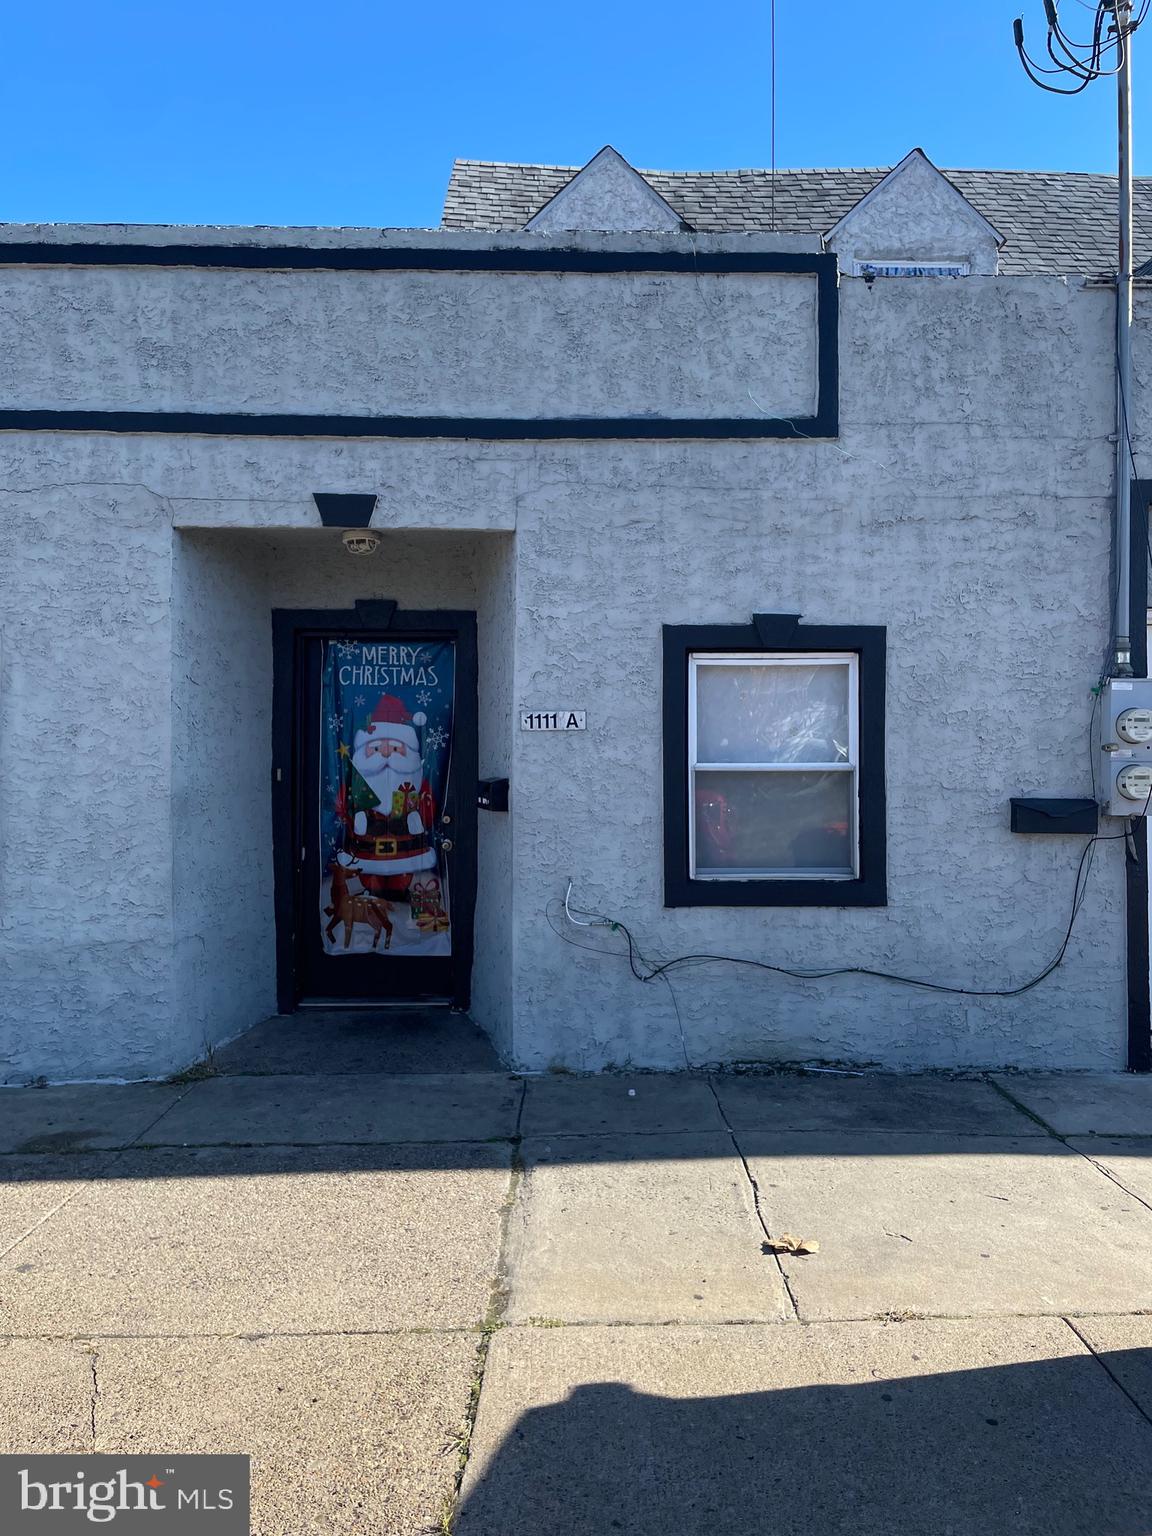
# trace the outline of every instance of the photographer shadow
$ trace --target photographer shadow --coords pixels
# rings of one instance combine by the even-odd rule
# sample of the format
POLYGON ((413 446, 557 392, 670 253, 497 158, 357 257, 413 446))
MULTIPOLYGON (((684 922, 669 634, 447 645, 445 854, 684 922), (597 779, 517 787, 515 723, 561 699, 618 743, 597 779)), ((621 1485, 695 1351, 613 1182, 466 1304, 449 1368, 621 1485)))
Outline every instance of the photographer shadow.
MULTIPOLYGON (((512 1358, 481 1407, 455 1532, 460 1536, 839 1536, 1147 1536, 1152 1530, 1152 1425, 1116 1381, 1152 1379, 1152 1351, 1130 1350, 1107 1355, 1108 1370, 1089 1354, 855 1384, 809 1385, 725 1396, 664 1397, 608 1380, 575 1386, 562 1401, 516 1413, 511 1398, 551 1372, 512 1358)), ((675 1342, 653 1345, 681 1380, 686 1363, 675 1342)), ((726 1371, 719 1328, 703 1374, 726 1371)), ((968 1353, 980 1357, 987 1332, 969 1337, 968 1353)), ((748 1376, 746 1344, 735 1354, 733 1368, 748 1376)))

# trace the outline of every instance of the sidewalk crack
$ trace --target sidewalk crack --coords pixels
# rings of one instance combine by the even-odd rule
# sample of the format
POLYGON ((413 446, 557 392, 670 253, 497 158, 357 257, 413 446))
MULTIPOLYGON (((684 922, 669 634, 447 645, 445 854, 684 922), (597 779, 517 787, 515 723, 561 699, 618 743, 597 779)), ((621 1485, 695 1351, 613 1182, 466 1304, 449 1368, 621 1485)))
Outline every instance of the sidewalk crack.
POLYGON ((21 1233, 0 1251, 0 1259, 7 1257, 12 1251, 49 1221, 100 1178, 103 1173, 110 1169, 154 1126, 180 1102, 196 1084, 190 1084, 181 1095, 163 1110, 129 1142, 122 1147, 109 1149, 102 1153, 92 1154, 92 1163, 88 1166, 96 1171, 78 1173, 78 1187, 21 1233))
POLYGON ((1080 1330, 1070 1318, 1062 1317, 1063 1321, 1099 1364, 1114 1384, 1129 1401, 1145 1421, 1152 1427, 1152 1415, 1131 1392, 1127 1389, 1092 1343, 1080 1330))
POLYGON ((712 1079, 708 1077, 707 1081, 717 1106, 718 1112, 726 1128, 751 1190, 755 1214, 765 1239, 765 1251, 771 1251, 796 1320, 800 1318, 798 1303, 787 1274, 781 1261, 781 1256, 763 1210, 759 1186, 733 1128, 728 1120, 712 1079))
POLYGON ((141 1142, 142 1138, 175 1109, 193 1090, 198 1084, 194 1081, 185 1086, 184 1091, 163 1109, 128 1142, 119 1150, 124 1151, 133 1149, 141 1142))
POLYGON ((85 1179, 78 1188, 73 1191, 10 1242, 7 1246, 0 1251, 0 1259, 7 1257, 12 1251, 54 1217, 85 1190, 92 1179, 85 1179))
POLYGON ((89 1419, 90 1434, 93 1454, 97 1446, 97 1402, 99 1395, 99 1387, 97 1366, 98 1358, 98 1351, 93 1347, 90 1355, 91 1393, 89 1419))

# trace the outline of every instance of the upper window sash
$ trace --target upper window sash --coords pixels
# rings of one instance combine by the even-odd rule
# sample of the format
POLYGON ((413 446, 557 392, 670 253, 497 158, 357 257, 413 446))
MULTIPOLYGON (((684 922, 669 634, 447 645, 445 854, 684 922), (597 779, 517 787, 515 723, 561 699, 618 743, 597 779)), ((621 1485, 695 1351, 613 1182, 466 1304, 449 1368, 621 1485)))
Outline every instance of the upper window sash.
POLYGON ((689 658, 688 696, 688 765, 690 770, 761 771, 852 771, 859 763, 859 658, 856 652, 783 653, 761 652, 733 652, 729 653, 692 653, 689 658), (698 671, 701 666, 730 666, 735 665, 760 665, 778 667, 811 667, 815 665, 848 667, 848 758, 810 762, 797 760, 779 761, 716 762, 697 758, 698 725, 697 712, 698 688, 698 671))

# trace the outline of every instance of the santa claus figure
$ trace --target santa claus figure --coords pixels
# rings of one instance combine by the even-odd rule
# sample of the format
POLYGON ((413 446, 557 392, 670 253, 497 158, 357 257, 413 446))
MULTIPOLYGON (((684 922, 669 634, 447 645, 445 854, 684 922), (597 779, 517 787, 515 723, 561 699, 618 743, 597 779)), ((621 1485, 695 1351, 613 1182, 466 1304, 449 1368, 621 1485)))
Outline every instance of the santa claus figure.
POLYGON ((371 891, 383 878, 404 877, 401 884, 406 887, 413 872, 435 869, 437 860, 430 836, 436 810, 423 768, 418 729, 427 722, 424 713, 410 714, 404 704, 393 695, 382 695, 365 727, 355 733, 349 780, 344 801, 347 851, 366 874, 365 884, 371 891))

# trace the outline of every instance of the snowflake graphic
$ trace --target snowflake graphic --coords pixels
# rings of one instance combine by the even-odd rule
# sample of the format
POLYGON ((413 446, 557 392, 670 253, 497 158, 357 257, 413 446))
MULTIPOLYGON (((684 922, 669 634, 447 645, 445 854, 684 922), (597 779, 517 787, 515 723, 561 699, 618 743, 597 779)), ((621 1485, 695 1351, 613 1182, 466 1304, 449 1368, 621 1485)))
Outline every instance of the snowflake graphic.
POLYGON ((356 657, 359 651, 359 647, 357 643, 353 642, 347 643, 337 643, 334 647, 336 654, 343 658, 347 659, 356 657))
POLYGON ((439 750, 446 742, 448 738, 448 733, 440 727, 433 727, 427 731, 427 741, 430 747, 435 750, 439 750))
POLYGON ((354 703, 356 707, 363 707, 366 703, 366 696, 362 695, 355 695, 354 703))
POLYGON ((423 707, 427 706, 431 701, 432 695, 427 689, 423 689, 416 695, 417 703, 423 707))
POLYGON ((327 722, 328 726, 331 731, 336 732, 340 730, 342 723, 341 718, 336 715, 330 715, 327 722))

